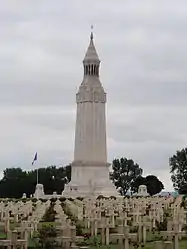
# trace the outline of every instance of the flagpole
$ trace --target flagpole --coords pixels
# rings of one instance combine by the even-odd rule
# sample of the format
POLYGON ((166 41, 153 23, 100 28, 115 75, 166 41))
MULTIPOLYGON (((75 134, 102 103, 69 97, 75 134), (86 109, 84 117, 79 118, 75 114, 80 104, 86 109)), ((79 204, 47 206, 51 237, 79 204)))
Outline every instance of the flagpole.
POLYGON ((36 172, 36 181, 38 186, 39 180, 39 176, 38 172, 39 174, 38 169, 37 167, 36 172))
MULTIPOLYGON (((39 182, 39 171, 37 166, 36 171, 36 184, 40 183, 39 182)), ((32 165, 36 162, 38 157, 37 156, 37 152, 36 152, 33 160, 32 165)))

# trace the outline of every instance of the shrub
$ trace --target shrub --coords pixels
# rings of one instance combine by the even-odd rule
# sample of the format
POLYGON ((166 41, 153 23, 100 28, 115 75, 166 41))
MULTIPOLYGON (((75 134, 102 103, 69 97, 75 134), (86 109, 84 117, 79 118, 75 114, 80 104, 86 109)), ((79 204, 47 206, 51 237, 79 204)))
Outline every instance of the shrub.
POLYGON ((55 203, 57 200, 57 198, 52 198, 50 199, 51 203, 55 203))
POLYGON ((62 202, 66 201, 66 198, 65 197, 61 197, 58 199, 62 202))
POLYGON ((99 195, 97 198, 97 200, 104 199, 106 198, 102 195, 99 195))
POLYGON ((55 210, 54 209, 54 204, 56 203, 51 202, 50 206, 49 207, 46 211, 46 212, 43 217, 42 221, 45 222, 54 222, 55 220, 56 214, 57 214, 55 210))
POLYGON ((83 234, 83 227, 81 223, 78 219, 78 218, 73 215, 68 207, 65 202, 62 202, 61 205, 63 209, 64 212, 76 227, 76 233, 78 236, 82 236, 83 234))
POLYGON ((75 199, 82 201, 85 199, 82 197, 78 197, 75 199))
POLYGON ((110 196, 110 199, 112 199, 116 200, 117 198, 114 196, 110 196))
POLYGON ((57 243, 56 243, 55 239, 57 235, 56 230, 53 225, 49 224, 43 224, 41 228, 38 229, 38 233, 37 233, 39 248, 49 249, 53 249, 53 248, 57 247, 57 243))
POLYGON ((75 200, 72 198, 68 198, 68 200, 73 202, 75 200))

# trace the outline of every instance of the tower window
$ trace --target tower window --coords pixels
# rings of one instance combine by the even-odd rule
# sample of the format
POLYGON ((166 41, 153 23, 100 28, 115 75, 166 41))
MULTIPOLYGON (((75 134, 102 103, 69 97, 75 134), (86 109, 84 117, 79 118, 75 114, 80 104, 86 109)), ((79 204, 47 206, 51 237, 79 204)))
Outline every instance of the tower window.
POLYGON ((99 76, 99 65, 89 64, 91 65, 84 65, 84 75, 86 75, 99 76))

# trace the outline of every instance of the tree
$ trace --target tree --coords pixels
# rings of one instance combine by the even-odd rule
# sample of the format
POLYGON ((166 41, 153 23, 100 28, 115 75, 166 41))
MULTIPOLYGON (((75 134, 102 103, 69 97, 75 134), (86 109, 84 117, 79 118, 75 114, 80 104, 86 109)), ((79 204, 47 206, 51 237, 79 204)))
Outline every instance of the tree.
POLYGON ((152 196, 159 193, 164 189, 164 185, 163 184, 156 176, 152 175, 147 175, 149 176, 146 176, 145 180, 145 184, 147 187, 147 192, 152 196))
POLYGON ((149 175, 145 177, 140 176, 136 178, 136 179, 133 183, 131 188, 132 192, 137 193, 138 191, 139 186, 142 185, 146 185, 147 187, 147 192, 152 196, 159 193, 164 189, 164 185, 163 184, 156 176, 152 175, 149 175))
POLYGON ((23 187, 27 188, 27 178, 26 180, 27 175, 25 171, 21 171, 23 170, 20 168, 9 168, 4 170, 4 176, 2 180, 0 182, 0 196, 3 197, 13 197, 17 198, 21 196, 20 195, 22 196, 24 188, 23 187))
MULTIPOLYGON (((34 193, 36 184, 36 177, 37 171, 35 170, 25 171, 20 168, 9 168, 4 170, 4 175, 3 177, 0 181, 0 197, 13 198, 21 198, 24 192, 25 193, 26 193, 28 197, 32 194, 34 193)), ((55 191, 60 194, 61 194, 64 189, 65 184, 71 180, 71 165, 66 165, 68 166, 58 168, 55 166, 51 166, 44 168, 40 168, 38 169, 39 175, 39 183, 43 184, 44 185, 44 189, 46 194, 51 194, 55 191)))
POLYGON ((131 192, 133 193, 137 193, 138 191, 139 186, 142 185, 146 185, 145 181, 145 177, 142 177, 141 175, 139 176, 138 176, 132 184, 131 187, 131 192))
POLYGON ((136 178, 142 175, 143 171, 139 166, 137 163, 136 165, 132 159, 122 158, 120 159, 114 159, 112 165, 112 171, 110 175, 110 176, 114 183, 116 187, 119 191, 121 195, 125 195, 127 192, 131 187, 136 178))
POLYGON ((179 190, 179 194, 182 195, 187 195, 187 184, 183 185, 179 190))
POLYGON ((183 193, 186 185, 187 187, 187 148, 185 148, 180 151, 178 150, 175 155, 172 156, 169 160, 170 167, 171 179, 173 183, 173 186, 175 190, 180 192, 182 191, 183 193))
POLYGON ((65 167, 65 171, 64 178, 68 179, 66 181, 67 183, 71 181, 71 164, 70 164, 65 167))

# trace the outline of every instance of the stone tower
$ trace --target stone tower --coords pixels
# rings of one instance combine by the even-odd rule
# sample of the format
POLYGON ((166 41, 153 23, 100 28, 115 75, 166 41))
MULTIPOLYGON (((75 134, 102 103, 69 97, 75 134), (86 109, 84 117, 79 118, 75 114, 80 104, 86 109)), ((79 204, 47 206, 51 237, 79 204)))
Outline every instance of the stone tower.
POLYGON ((106 94, 101 84, 99 77, 100 61, 95 48, 93 40, 93 33, 91 33, 90 39, 90 43, 83 61, 84 71, 84 75, 83 80, 76 95, 77 110, 76 123, 75 137, 74 160, 72 163, 72 173, 71 182, 67 184, 63 193, 64 196, 80 197, 87 196, 99 196, 97 195, 112 196, 117 195, 117 191, 109 179, 109 164, 107 161, 106 129, 106 119, 105 112, 106 94))

